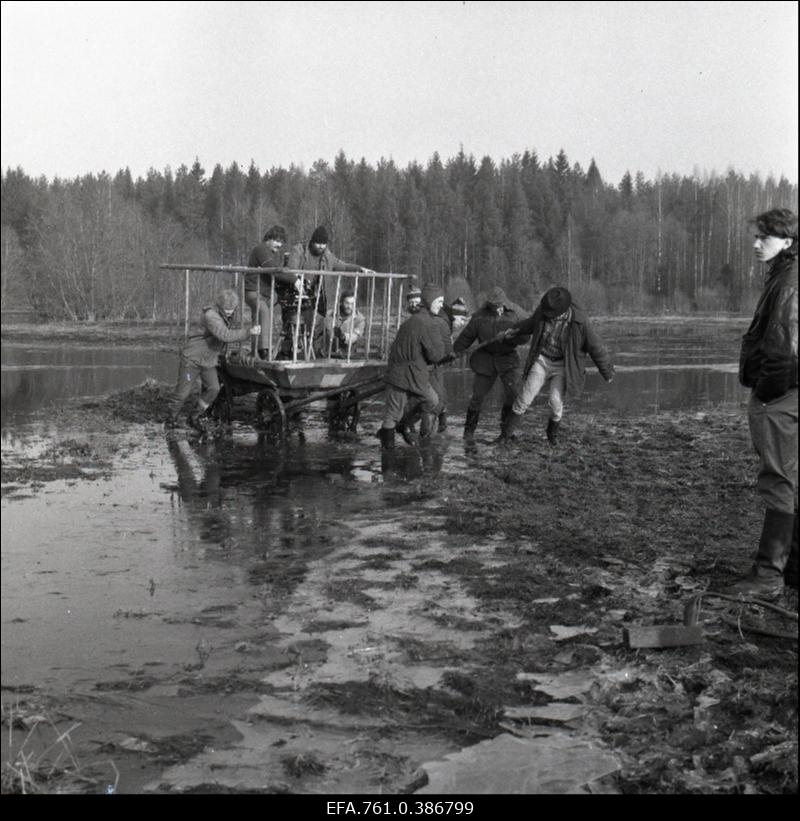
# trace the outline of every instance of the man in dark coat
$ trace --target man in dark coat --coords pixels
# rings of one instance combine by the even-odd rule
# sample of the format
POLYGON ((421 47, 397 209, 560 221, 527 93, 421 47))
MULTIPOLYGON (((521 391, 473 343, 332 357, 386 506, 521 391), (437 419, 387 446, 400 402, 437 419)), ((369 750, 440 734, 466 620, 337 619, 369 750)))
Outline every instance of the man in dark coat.
MULTIPOLYGON (((294 291, 296 276, 289 274, 270 274, 248 273, 245 277, 245 302, 250 308, 253 323, 259 324, 261 328, 258 346, 258 355, 263 359, 267 359, 272 328, 270 307, 276 297, 283 306, 286 300, 286 296, 294 291)), ((251 251, 248 261, 248 268, 280 268, 284 266, 284 255, 282 249, 287 240, 286 230, 281 225, 274 225, 264 234, 262 242, 251 251)))
POLYGON ((402 323, 391 346, 384 380, 386 384, 384 395, 384 416, 382 426, 378 434, 383 449, 388 450, 394 448, 396 426, 402 420, 409 401, 422 400, 423 424, 429 429, 440 409, 440 400, 430 381, 430 366, 439 363, 447 353, 438 325, 444 324, 434 318, 442 306, 445 294, 435 284, 426 284, 422 290, 422 307, 402 323))
POLYGON ((763 263, 769 263, 763 290, 756 307, 753 319, 742 341, 739 372, 740 382, 752 391, 747 413, 752 441, 760 460, 757 488, 766 508, 762 531, 754 563, 748 578, 734 586, 734 592, 772 598, 781 594, 784 584, 797 588, 798 523, 797 518, 798 420, 798 247, 797 216, 788 209, 780 208, 762 213, 753 220, 756 230, 754 248, 756 258, 763 263))
POLYGON ((455 341, 452 352, 456 355, 464 352, 477 340, 480 346, 470 356, 469 365, 475 373, 472 395, 468 406, 463 436, 469 441, 473 439, 478 423, 483 402, 499 376, 503 387, 504 399, 501 414, 501 430, 516 398, 516 384, 519 376, 520 360, 515 348, 528 342, 526 336, 520 334, 506 340, 503 336, 504 332, 519 324, 523 318, 512 306, 501 288, 495 287, 488 292, 485 306, 474 313, 455 341))
POLYGON ((546 383, 550 386, 549 400, 550 412, 546 433, 548 441, 553 445, 557 444, 558 429, 562 418, 564 396, 579 396, 583 390, 585 379, 585 354, 589 355, 606 381, 611 382, 615 374, 608 352, 583 311, 573 304, 569 291, 562 287, 553 287, 546 292, 534 313, 508 333, 514 339, 516 334, 530 335, 531 343, 524 371, 522 384, 502 434, 504 441, 512 438, 522 416, 546 383))
MULTIPOLYGON (((313 327, 313 340, 310 340, 316 355, 322 354, 323 325, 328 303, 334 304, 333 283, 324 282, 327 278, 311 274, 297 277, 293 294, 289 295, 286 304, 282 302, 284 333, 280 357, 291 358, 293 349, 294 332, 298 316, 298 300, 301 328, 310 337, 313 327)), ((328 248, 329 236, 325 226, 317 226, 308 243, 299 243, 289 252, 287 265, 288 269, 314 272, 328 271, 375 273, 369 269, 340 260, 328 248)))

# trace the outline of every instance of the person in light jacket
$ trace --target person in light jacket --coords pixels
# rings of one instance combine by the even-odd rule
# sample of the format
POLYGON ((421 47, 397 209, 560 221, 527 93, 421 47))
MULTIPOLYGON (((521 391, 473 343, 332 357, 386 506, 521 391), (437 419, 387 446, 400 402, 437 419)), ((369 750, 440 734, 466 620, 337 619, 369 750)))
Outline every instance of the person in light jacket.
POLYGON ((259 336, 261 329, 257 323, 249 328, 231 328, 232 319, 240 303, 235 291, 227 289, 219 292, 214 305, 203 308, 200 319, 200 327, 188 337, 180 352, 179 370, 177 382, 168 406, 166 427, 175 427, 178 423, 178 417, 186 400, 199 383, 200 392, 195 409, 189 420, 192 426, 203 432, 207 426, 207 412, 219 393, 220 385, 217 370, 217 364, 220 356, 225 354, 228 343, 247 340, 250 335, 259 336))

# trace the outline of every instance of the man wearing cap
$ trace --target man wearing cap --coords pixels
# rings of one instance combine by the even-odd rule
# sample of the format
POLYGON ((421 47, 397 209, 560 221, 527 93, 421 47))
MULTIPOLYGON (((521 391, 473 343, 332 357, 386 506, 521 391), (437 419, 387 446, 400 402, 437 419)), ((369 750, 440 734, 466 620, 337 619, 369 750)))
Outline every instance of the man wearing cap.
POLYGON ((406 308, 409 314, 416 314, 422 306, 422 292, 420 288, 412 284, 406 294, 406 308))
MULTIPOLYGON (((294 333, 298 312, 298 300, 300 304, 300 324, 305 326, 305 333, 310 334, 313 326, 313 348, 316 355, 320 355, 322 351, 323 321, 327 311, 327 304, 334 301, 335 286, 333 282, 321 281, 328 279, 314 274, 295 277, 295 296, 283 307, 284 325, 284 337, 281 348, 281 357, 288 358, 292 356, 294 333), (318 316, 315 316, 315 305, 318 316)), ((375 273, 369 269, 340 260, 330 250, 328 246, 329 238, 327 229, 323 226, 318 226, 314 231, 308 243, 300 243, 294 246, 288 256, 287 267, 292 270, 313 271, 334 271, 364 273, 375 273)))
POLYGON ((422 400, 423 427, 430 430, 433 420, 440 409, 440 400, 430 381, 430 366, 439 363, 447 353, 442 337, 436 323, 443 324, 434 317, 442 308, 444 297, 442 290, 435 284, 426 284, 421 292, 422 307, 403 322, 399 329, 391 347, 384 379, 386 386, 384 394, 384 416, 382 426, 378 433, 383 450, 393 450, 397 424, 402 420, 409 401, 422 400))
POLYGON ((615 373, 607 350, 592 328, 586 315, 573 303, 569 291, 562 287, 553 287, 546 292, 533 315, 508 332, 509 337, 516 338, 516 334, 530 335, 531 343, 524 371, 522 385, 500 437, 506 441, 512 438, 522 416, 546 383, 550 386, 549 402, 550 412, 546 433, 550 445, 557 444, 558 430, 563 413, 563 399, 567 394, 578 396, 582 392, 585 380, 584 354, 588 354, 606 381, 611 382, 615 373))
POLYGON ((203 308, 200 321, 200 328, 188 338, 180 352, 179 372, 176 386, 168 404, 167 428, 175 427, 182 407, 199 380, 201 391, 195 410, 190 418, 190 424, 202 432, 206 427, 207 420, 206 413, 221 390, 217 370, 218 357, 226 352, 228 342, 245 341, 249 335, 258 336, 261 330, 257 323, 249 329, 230 327, 235 312, 240 302, 235 290, 225 289, 218 294, 214 305, 203 308))
POLYGON ((760 460, 756 489, 765 507, 762 530, 753 565, 747 578, 737 583, 730 592, 772 599, 779 597, 786 585, 797 589, 798 531, 797 507, 798 447, 798 215, 786 208, 776 208, 758 215, 752 221, 755 228, 754 251, 757 261, 768 264, 763 288, 750 325, 742 340, 740 355, 739 376, 741 384, 752 390, 748 408, 748 420, 751 439, 760 460))
MULTIPOLYGON (((287 295, 294 292, 295 276, 288 274, 261 274, 253 272, 245 275, 245 302, 250 308, 253 322, 260 324, 261 330, 258 346, 258 355, 263 359, 267 359, 272 329, 270 311, 273 299, 277 297, 281 305, 285 304, 287 295)), ((286 230, 281 225, 274 225, 264 234, 262 242, 251 251, 248 261, 248 268, 282 268, 284 264, 284 256, 282 249, 287 240, 286 230)))
POLYGON ((452 354, 457 355, 464 352, 477 340, 480 346, 470 356, 469 365, 475 374, 472 395, 468 406, 463 436, 469 441, 473 439, 484 400, 499 377, 503 386, 504 398, 501 414, 501 430, 516 398, 516 386, 521 361, 515 347, 527 343, 527 337, 520 334, 505 339, 504 333, 521 322, 522 318, 513 307, 502 288, 494 287, 488 293, 485 306, 474 313, 455 341, 452 354))

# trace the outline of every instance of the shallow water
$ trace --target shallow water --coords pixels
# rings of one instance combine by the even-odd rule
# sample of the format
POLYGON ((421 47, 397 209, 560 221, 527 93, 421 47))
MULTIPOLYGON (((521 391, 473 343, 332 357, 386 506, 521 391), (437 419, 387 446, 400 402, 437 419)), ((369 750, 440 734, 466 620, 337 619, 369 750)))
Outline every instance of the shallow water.
MULTIPOLYGON (((613 409, 621 413, 690 409, 744 401, 747 392, 737 383, 738 349, 744 322, 622 323, 600 323, 598 328, 610 350, 619 377, 608 386, 590 362, 587 369, 586 391, 580 402, 598 410, 613 409)), ((172 385, 176 374, 177 354, 145 348, 56 347, 5 342, 2 349, 2 426, 8 426, 25 419, 31 412, 69 398, 96 396, 137 385, 149 377, 172 385)), ((472 374, 463 358, 446 370, 449 405, 454 413, 464 413, 471 389, 472 374)), ((498 408, 502 401, 498 385, 489 398, 487 407, 498 408)), ((537 404, 544 403, 544 397, 538 397, 537 404)))

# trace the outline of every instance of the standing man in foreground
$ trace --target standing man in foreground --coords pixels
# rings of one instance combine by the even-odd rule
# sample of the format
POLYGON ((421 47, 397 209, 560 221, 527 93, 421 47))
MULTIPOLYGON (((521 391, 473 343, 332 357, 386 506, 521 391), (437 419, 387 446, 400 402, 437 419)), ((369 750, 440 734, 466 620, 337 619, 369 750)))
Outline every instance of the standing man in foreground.
POLYGON ((757 304, 752 322, 742 340, 739 369, 740 384, 752 389, 748 410, 748 420, 752 441, 760 460, 757 488, 766 508, 760 540, 750 575, 733 587, 732 592, 773 598, 780 594, 785 584, 797 588, 798 364, 798 251, 797 216, 786 208, 777 208, 758 215, 753 221, 755 228, 754 252, 758 262, 769 263, 762 293, 757 304))
POLYGON ((563 400, 566 395, 578 396, 582 393, 585 380, 584 354, 588 354, 606 381, 610 383, 614 376, 614 369, 606 348, 592 328, 586 315, 573 303, 569 291, 562 287, 552 287, 545 293, 533 315, 508 332, 509 337, 514 338, 516 334, 530 334, 531 343, 523 375, 522 385, 502 431, 501 439, 510 440, 523 415, 545 384, 550 384, 549 400, 550 412, 546 433, 549 443, 556 446, 563 410, 563 400))

